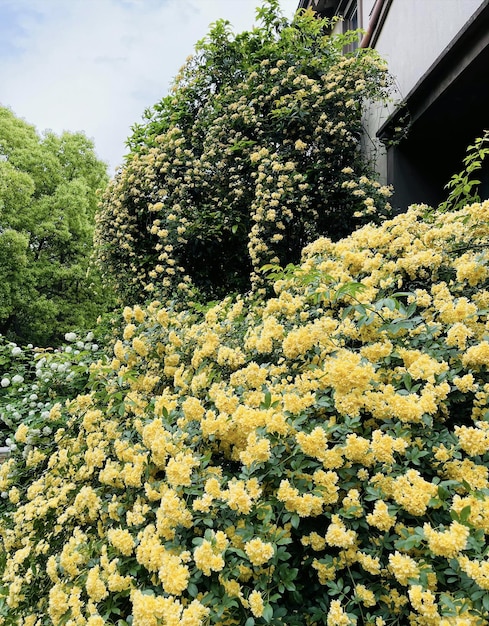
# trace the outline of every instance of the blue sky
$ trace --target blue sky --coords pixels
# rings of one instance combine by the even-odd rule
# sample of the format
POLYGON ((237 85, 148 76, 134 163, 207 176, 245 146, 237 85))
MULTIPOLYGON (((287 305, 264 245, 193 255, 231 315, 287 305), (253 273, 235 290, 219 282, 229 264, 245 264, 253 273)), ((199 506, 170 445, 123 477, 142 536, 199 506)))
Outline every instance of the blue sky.
MULTIPOLYGON (((172 80, 187 57, 192 53, 194 44, 208 32, 209 24, 220 18, 228 19, 237 32, 250 28, 254 22, 256 8, 261 0, 0 0, 0 104, 11 108, 15 114, 37 127, 40 132, 48 128, 59 134, 64 130, 85 132, 94 141, 99 157, 108 163, 112 174, 121 163, 131 126, 140 119, 144 110, 165 95, 172 80)), ((279 0, 285 17, 291 17, 298 4, 298 0, 279 0)))

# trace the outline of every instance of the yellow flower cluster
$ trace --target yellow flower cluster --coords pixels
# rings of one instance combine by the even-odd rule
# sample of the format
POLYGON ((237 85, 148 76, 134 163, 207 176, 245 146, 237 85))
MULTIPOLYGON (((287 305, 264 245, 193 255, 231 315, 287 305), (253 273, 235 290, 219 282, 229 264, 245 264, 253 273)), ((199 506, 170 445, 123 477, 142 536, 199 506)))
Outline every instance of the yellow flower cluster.
POLYGON ((45 420, 53 430, 52 448, 36 458, 26 427, 16 431, 17 452, 0 467, 0 487, 5 494, 0 520, 2 592, 6 624, 97 625, 131 618, 135 626, 244 624, 247 620, 339 624, 360 623, 363 610, 373 624, 389 623, 389 618, 411 625, 489 624, 481 591, 489 589, 489 571, 485 550, 489 528, 487 304, 489 297, 484 271, 469 272, 472 248, 479 267, 489 261, 489 206, 487 202, 424 220, 424 207, 416 207, 379 227, 367 226, 337 244, 322 238, 307 248, 296 272, 283 271, 271 297, 227 298, 203 312, 193 308, 177 312, 156 301, 145 309, 127 306, 113 361, 94 366, 87 392, 53 411, 45 420), (464 248, 464 265, 456 264, 458 249, 464 248))

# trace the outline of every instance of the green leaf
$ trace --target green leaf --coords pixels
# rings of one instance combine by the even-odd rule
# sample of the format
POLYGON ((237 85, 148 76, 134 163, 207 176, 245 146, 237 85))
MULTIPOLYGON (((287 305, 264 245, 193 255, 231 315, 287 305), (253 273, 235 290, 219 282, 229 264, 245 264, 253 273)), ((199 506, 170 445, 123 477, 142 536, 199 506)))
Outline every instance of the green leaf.
POLYGON ((297 529, 299 526, 300 522, 300 518, 298 514, 294 513, 291 517, 290 522, 293 528, 297 529))
POLYGON ((272 606, 269 604, 265 604, 263 612, 263 616, 262 616, 266 623, 268 623, 272 620, 274 611, 273 610, 272 606))

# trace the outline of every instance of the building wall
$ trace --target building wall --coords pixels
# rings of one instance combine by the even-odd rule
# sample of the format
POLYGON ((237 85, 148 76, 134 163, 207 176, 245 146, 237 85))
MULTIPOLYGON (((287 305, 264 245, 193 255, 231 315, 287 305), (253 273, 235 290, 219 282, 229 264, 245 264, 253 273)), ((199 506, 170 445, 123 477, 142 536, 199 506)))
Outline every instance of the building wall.
MULTIPOLYGON (((401 211, 411 204, 422 202, 435 206, 447 197, 446 184, 454 174, 462 169, 467 147, 489 127, 489 83, 487 79, 489 64, 489 0, 300 0, 299 8, 315 7, 323 17, 344 16, 346 22, 337 24, 334 30, 342 33, 348 20, 369 33, 364 44, 376 49, 387 62, 394 81, 392 100, 386 107, 372 102, 366 112, 364 120, 363 148, 383 182, 394 185, 393 208, 401 211), (401 141, 395 141, 396 137, 407 123, 408 131, 401 141), (373 15, 381 17, 372 30, 373 15), (377 139, 379 134, 385 142, 385 146, 377 139)), ((489 163, 485 163, 479 177, 482 182, 479 188, 480 197, 489 198, 489 163)))
MULTIPOLYGON (((393 101, 386 107, 373 104, 369 107, 364 121, 365 131, 363 148, 373 161, 383 183, 388 182, 388 167, 386 150, 376 138, 377 131, 443 52, 484 0, 392 0, 384 22, 380 30, 375 35, 373 46, 388 63, 389 69, 394 81, 393 92, 393 101)), ((367 30, 376 4, 376 0, 357 0, 359 12, 359 25, 362 29, 367 30)), ((334 31, 341 31, 342 27, 339 23, 334 31)), ((351 4, 344 2, 343 7, 350 8, 351 4)))
MULTIPOLYGON (((401 97, 405 97, 434 62, 481 4, 483 0, 393 0, 382 29, 374 46, 387 61, 391 72, 395 78, 401 97)), ((373 0, 360 0, 366 8, 373 4, 373 0)), ((364 17, 368 13, 364 10, 364 17)))

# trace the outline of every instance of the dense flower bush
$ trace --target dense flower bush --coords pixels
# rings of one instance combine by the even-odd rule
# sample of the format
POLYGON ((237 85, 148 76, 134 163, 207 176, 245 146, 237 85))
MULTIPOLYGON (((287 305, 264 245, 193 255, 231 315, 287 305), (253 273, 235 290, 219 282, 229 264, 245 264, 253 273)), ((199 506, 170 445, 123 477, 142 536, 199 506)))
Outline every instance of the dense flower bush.
POLYGON ((136 127, 129 141, 131 152, 124 167, 109 185, 97 216, 96 245, 100 266, 126 301, 139 302, 151 295, 163 299, 193 296, 208 300, 237 292, 243 293, 261 284, 259 270, 264 264, 298 262, 303 246, 324 234, 337 240, 364 223, 381 219, 389 213, 389 189, 380 185, 360 149, 363 116, 370 102, 387 100, 390 82, 385 62, 371 49, 345 56, 343 47, 359 34, 327 36, 330 22, 317 19, 312 11, 298 13, 291 23, 279 16, 278 1, 270 0, 258 11, 259 23, 253 31, 233 35, 227 22, 217 22, 177 77, 172 93, 147 112, 146 124, 136 127))
POLYGON ((94 365, 86 392, 67 402, 55 404, 35 427, 52 429, 51 448, 30 444, 31 426, 23 423, 15 432, 16 451, 0 468, 0 490, 7 495, 1 511, 0 612, 2 624, 93 626, 114 622, 123 626, 288 624, 453 626, 489 624, 489 564, 486 547, 489 530, 489 364, 488 287, 489 201, 437 216, 420 205, 378 227, 368 225, 336 243, 324 238, 307 247, 299 267, 273 268, 274 297, 227 298, 205 311, 194 309, 176 312, 156 301, 146 308, 128 307, 112 361, 94 365))
MULTIPOLYGON (((65 343, 56 349, 38 348, 31 344, 22 347, 0 335, 0 447, 17 448, 13 436, 21 422, 29 427, 31 437, 37 437, 37 443, 43 446, 50 442, 52 429, 45 423, 50 410, 55 404, 70 398, 82 391, 88 381, 90 364, 104 358, 104 350, 97 342, 93 332, 83 333, 70 332, 65 334, 65 343)), ((104 332, 101 338, 105 340, 108 335, 104 332)), ((26 448, 23 453, 28 453, 31 448, 26 448)), ((99 335, 102 326, 98 330, 99 335)))

